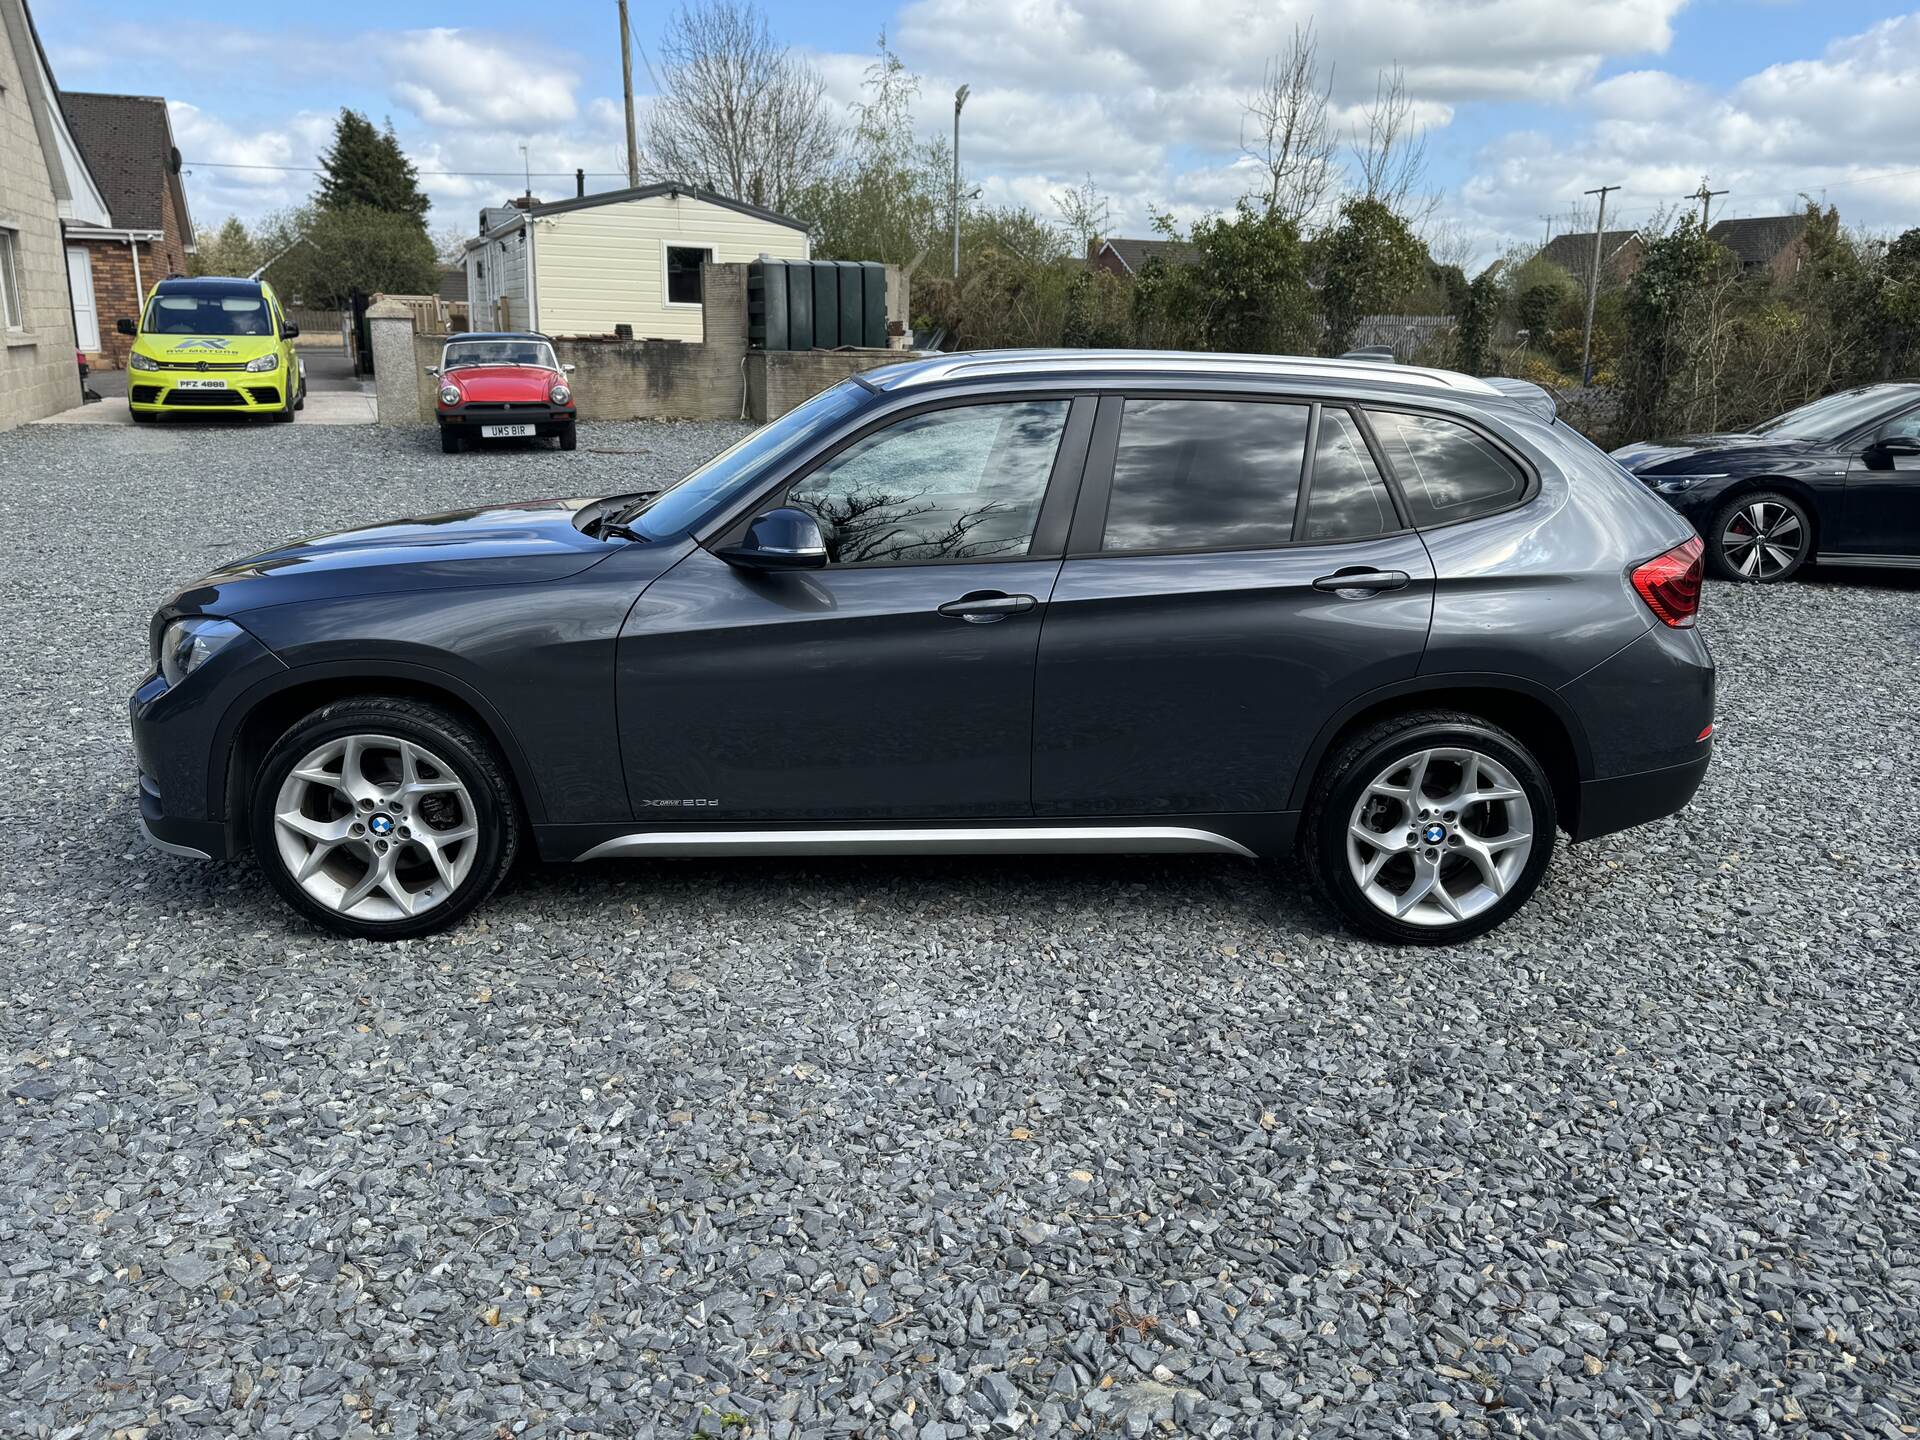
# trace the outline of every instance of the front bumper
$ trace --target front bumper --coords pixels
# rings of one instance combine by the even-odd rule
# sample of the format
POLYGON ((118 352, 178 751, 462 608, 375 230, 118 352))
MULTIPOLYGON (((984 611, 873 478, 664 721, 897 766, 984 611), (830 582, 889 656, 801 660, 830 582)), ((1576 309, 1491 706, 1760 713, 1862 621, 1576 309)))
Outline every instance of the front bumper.
POLYGON ((283 367, 274 371, 252 372, 237 370, 214 374, 180 371, 128 371, 128 396, 131 409, 146 414, 184 413, 267 413, 284 409, 290 373, 283 367), (182 382, 202 382, 214 380, 223 382, 220 388, 203 388, 198 384, 186 387, 182 382))
POLYGON ((142 771, 139 778, 139 803, 138 828, 143 839, 152 847, 177 858, 210 861, 217 855, 224 856, 228 850, 224 825, 214 821, 185 819, 165 814, 162 798, 151 777, 142 771))
POLYGON ((551 435, 576 422, 576 409, 571 406, 520 404, 509 406, 480 404, 436 411, 440 427, 477 434, 482 425, 535 424, 537 434, 551 435))

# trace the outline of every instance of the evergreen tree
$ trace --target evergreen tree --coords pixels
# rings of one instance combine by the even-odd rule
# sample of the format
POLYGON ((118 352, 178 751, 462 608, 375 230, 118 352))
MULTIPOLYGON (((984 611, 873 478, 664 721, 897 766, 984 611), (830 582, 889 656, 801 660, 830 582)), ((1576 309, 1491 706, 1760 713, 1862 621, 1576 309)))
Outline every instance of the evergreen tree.
POLYGON ((375 128, 365 115, 343 108, 336 122, 333 145, 323 157, 317 200, 323 210, 366 208, 410 216, 423 227, 430 203, 419 187, 416 169, 401 151, 390 121, 384 131, 375 128))

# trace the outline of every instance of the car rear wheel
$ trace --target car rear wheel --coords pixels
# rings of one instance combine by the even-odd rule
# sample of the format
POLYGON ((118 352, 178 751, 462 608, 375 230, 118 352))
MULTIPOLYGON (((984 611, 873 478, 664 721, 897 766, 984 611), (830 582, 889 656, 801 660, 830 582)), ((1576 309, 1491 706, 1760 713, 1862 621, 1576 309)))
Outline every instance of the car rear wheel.
POLYGON ((421 936, 456 924, 496 888, 514 861, 519 835, 518 807, 506 771, 490 744, 456 716, 429 704, 396 698, 367 697, 326 705, 290 728, 265 758, 254 785, 250 822, 255 853, 276 889, 300 912, 338 934, 386 940, 421 936))
POLYGON ((568 421, 563 424, 557 434, 560 449, 566 451, 576 450, 577 442, 576 422, 568 421))
POLYGON ((440 430, 440 442, 443 453, 452 454, 459 453, 464 447, 464 437, 450 427, 443 426, 440 430))
POLYGON ((1783 493, 1761 491, 1738 495, 1719 508, 1710 524, 1707 548, 1711 569, 1719 579, 1770 583, 1788 580, 1805 564, 1811 553, 1812 529, 1810 518, 1800 502, 1783 493))
POLYGON ((1538 888, 1553 850, 1556 816, 1551 786, 1540 764, 1514 736, 1468 713, 1434 711, 1393 718, 1344 741, 1324 765, 1305 819, 1308 864, 1327 899, 1357 928, 1389 941, 1418 944, 1453 944, 1492 929, 1517 910, 1538 888))

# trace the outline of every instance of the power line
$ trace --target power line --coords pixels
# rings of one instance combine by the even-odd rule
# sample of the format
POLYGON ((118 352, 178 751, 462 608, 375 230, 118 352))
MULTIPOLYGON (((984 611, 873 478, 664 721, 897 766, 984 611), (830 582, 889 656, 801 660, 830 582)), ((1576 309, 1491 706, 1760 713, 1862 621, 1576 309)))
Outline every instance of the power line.
MULTIPOLYGON (((208 168, 299 173, 325 173, 324 167, 220 162, 183 161, 183 169, 208 168)), ((552 172, 493 172, 430 170, 416 170, 417 175, 447 178, 524 178, 528 174, 536 174, 546 178, 570 178, 576 173, 572 170, 552 172)), ((589 172, 583 172, 593 178, 624 178, 620 172, 589 172)))

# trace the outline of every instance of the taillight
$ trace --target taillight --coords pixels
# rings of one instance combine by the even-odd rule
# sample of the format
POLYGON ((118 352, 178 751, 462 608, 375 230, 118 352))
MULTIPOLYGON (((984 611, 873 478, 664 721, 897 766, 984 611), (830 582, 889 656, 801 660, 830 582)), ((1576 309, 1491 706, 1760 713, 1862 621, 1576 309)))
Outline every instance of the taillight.
POLYGON ((1663 624, 1677 628, 1693 626, 1698 609, 1703 575, 1703 542, 1694 536, 1682 544, 1635 567, 1631 575, 1634 588, 1663 624))

